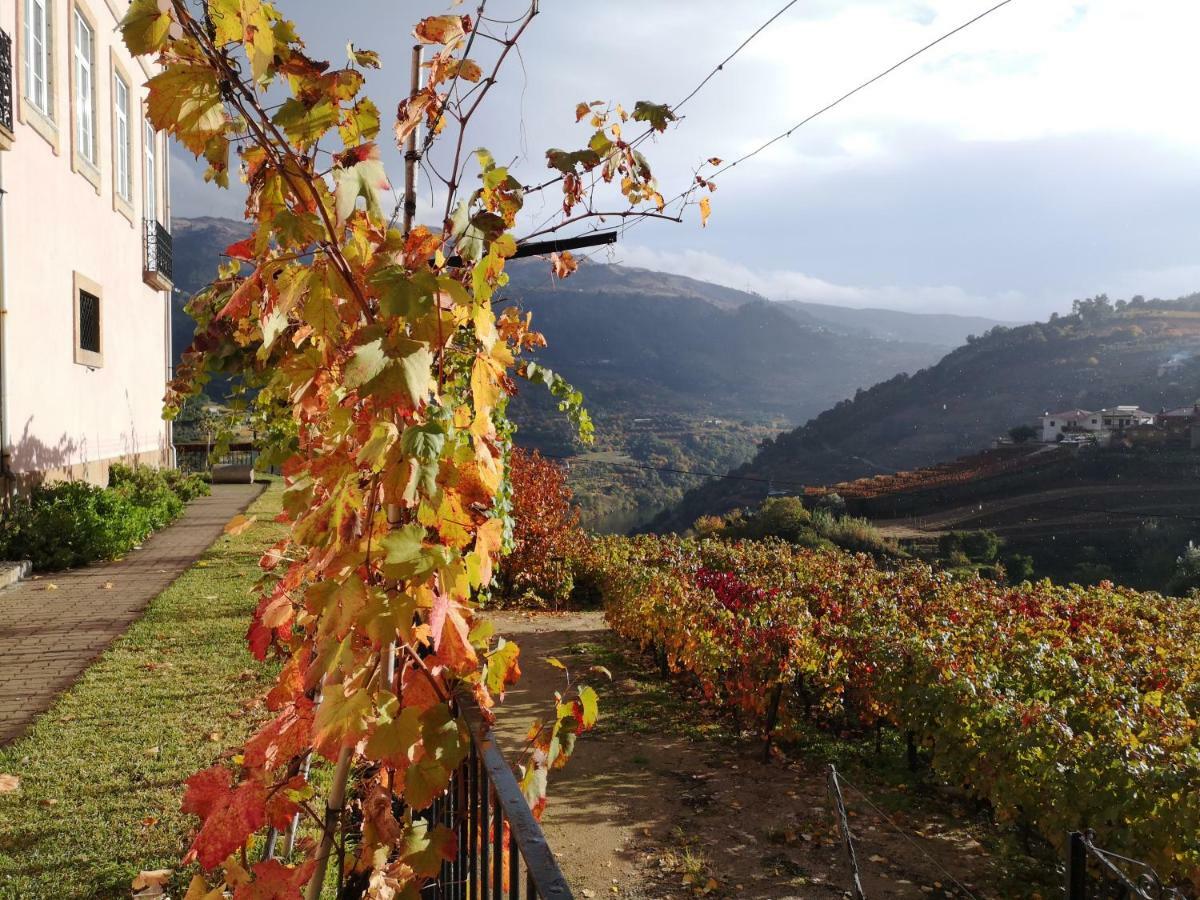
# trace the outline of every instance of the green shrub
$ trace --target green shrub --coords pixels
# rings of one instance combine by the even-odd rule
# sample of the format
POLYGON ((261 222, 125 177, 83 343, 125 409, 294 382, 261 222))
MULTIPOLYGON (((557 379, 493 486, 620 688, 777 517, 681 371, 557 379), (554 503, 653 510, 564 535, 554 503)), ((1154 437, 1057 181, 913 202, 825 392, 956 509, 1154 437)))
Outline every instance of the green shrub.
POLYGON ((185 473, 177 469, 160 470, 167 484, 179 497, 185 504, 201 496, 207 496, 211 494, 211 476, 206 473, 185 473))
POLYGON ((35 488, 28 497, 15 499, 0 529, 0 556, 9 559, 29 559, 38 570, 69 568, 100 559, 110 559, 126 553, 149 535, 154 529, 152 514, 132 502, 126 494, 100 488, 85 482, 64 482, 35 488))
POLYGON ((1017 584, 1032 579, 1035 572, 1035 564, 1031 555, 1015 553, 1007 557, 1004 564, 1010 583, 1017 584))
POLYGON ((900 556, 900 548, 894 540, 886 538, 866 519, 849 516, 832 514, 823 510, 815 510, 812 515, 813 529, 822 537, 842 548, 855 552, 861 552, 883 556, 900 556))
POLYGON ((156 530, 168 525, 182 513, 186 502, 211 490, 202 479, 170 470, 115 464, 110 467, 109 488, 101 488, 85 482, 65 482, 36 487, 27 497, 16 498, 0 526, 0 559, 30 559, 37 570, 49 570, 67 568, 124 555, 156 530))
POLYGON ((985 530, 968 532, 964 535, 962 541, 962 549, 974 561, 988 563, 995 561, 1002 544, 1000 537, 995 532, 985 530))
POLYGON ((161 471, 147 466, 129 466, 122 464, 115 464, 110 467, 109 488, 127 499, 135 506, 145 511, 150 518, 154 529, 163 528, 182 513, 184 504, 177 493, 170 487, 161 471))

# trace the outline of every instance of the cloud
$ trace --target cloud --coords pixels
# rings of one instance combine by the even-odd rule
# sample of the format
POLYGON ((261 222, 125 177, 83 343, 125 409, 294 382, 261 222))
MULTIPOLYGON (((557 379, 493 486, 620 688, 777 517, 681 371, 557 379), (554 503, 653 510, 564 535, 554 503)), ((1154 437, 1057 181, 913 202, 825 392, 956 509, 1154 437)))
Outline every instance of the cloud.
POLYGON ((693 250, 667 251, 634 244, 621 247, 610 256, 608 261, 625 265, 677 274, 759 294, 771 300, 795 300, 858 308, 883 308, 917 312, 951 312, 964 315, 981 315, 1007 320, 1029 319, 1037 316, 1044 303, 1042 298, 1031 298, 1015 292, 991 296, 973 294, 953 285, 937 285, 906 287, 891 285, 869 286, 834 283, 802 272, 783 269, 755 269, 711 253, 693 250))
MULTIPOLYGON (((1200 8, 1193 0, 1036 0, 1006 6, 722 177, 710 226, 701 232, 693 209, 684 228, 640 227, 629 234, 637 252, 667 264, 711 260, 714 280, 726 266, 770 275, 761 287, 823 295, 826 302, 982 312, 1006 319, 1048 314, 1091 292, 1184 293, 1200 264, 1200 165, 1200 118, 1188 112, 1195 106, 1191 61, 1200 8)), ((778 7, 713 0, 611 0, 602 4, 547 4, 473 125, 464 146, 486 145, 528 183, 545 175, 544 148, 582 146, 590 135, 571 113, 580 99, 677 101, 778 7)), ((990 5, 990 0, 807 0, 785 13, 687 104, 684 121, 644 147, 667 197, 690 184, 694 165, 711 155, 734 159, 990 5)), ((385 68, 368 79, 367 91, 388 112, 407 89, 409 17, 393 0, 357 0, 352 4, 294 0, 287 7, 314 54, 339 61, 347 41, 381 49, 385 68)), ((237 213, 240 202, 205 185, 179 165, 174 204, 181 213, 237 213)), ((560 201, 550 192, 529 197, 525 228, 555 213, 560 201)), ((442 195, 421 176, 422 219, 440 219, 442 195)), ((488 10, 497 20, 518 16, 528 0, 492 0, 488 10)), ((401 183, 401 158, 384 133, 384 158, 394 183, 401 183)), ((432 161, 446 171, 445 149, 432 161)))

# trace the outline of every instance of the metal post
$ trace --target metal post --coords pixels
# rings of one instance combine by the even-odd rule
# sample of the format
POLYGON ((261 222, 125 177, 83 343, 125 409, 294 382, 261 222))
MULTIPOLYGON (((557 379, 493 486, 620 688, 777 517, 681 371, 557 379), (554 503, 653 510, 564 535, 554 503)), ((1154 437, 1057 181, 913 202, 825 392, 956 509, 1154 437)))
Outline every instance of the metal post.
POLYGON ((1087 900, 1087 885, 1086 874, 1087 856, 1084 835, 1080 832, 1074 831, 1069 834, 1069 841, 1065 873, 1066 900, 1087 900))
MULTIPOLYGON (((405 190, 403 206, 403 232, 406 236, 411 231, 416 212, 417 170, 417 163, 419 159, 417 144, 420 128, 419 124, 408 136, 405 148, 405 190)), ((412 48, 411 67, 411 96, 415 96, 420 91, 420 70, 422 62, 423 50, 422 45, 417 45, 412 48)))
POLYGON ((783 684, 779 683, 775 686, 770 698, 767 714, 763 755, 763 763, 770 762, 770 753, 773 734, 777 721, 782 698, 783 684))
MULTIPOLYGON (((419 158, 417 143, 420 127, 418 126, 408 136, 405 151, 405 187, 402 225, 403 233, 406 237, 412 229, 416 211, 417 169, 416 164, 419 158)), ((423 49, 421 45, 412 47, 410 96, 415 97, 420 90, 421 68, 423 49)), ((391 690, 397 690, 394 686, 396 669, 397 645, 393 640, 385 653, 384 664, 386 680, 391 690)), ((402 517, 400 507, 396 504, 387 504, 386 512, 389 525, 393 526, 399 523, 402 517)))
POLYGON ((852 900, 867 900, 862 887, 853 840, 835 766, 831 764, 829 768, 829 787, 837 811, 839 828, 841 832, 852 878, 852 900))

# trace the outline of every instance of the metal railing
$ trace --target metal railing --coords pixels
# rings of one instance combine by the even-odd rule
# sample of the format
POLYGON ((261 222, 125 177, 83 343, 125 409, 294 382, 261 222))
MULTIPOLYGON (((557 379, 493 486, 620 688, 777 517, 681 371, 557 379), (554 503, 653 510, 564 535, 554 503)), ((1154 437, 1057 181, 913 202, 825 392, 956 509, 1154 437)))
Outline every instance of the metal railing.
POLYGON ((0 29, 0 124, 11 133, 14 128, 13 108, 14 104, 14 85, 11 35, 0 29))
POLYGON ((1186 896, 1178 889, 1165 885, 1152 867, 1145 863, 1107 851, 1096 846, 1093 840, 1094 835, 1090 832, 1070 832, 1065 874, 1066 900, 1186 900, 1186 896))
POLYGON ((452 776, 448 790, 436 800, 428 814, 430 825, 440 824, 457 830, 458 846, 454 859, 444 862, 439 878, 421 891, 424 900, 573 900, 573 894, 495 738, 476 706, 468 701, 460 713, 470 732, 471 745, 467 756, 452 776))
POLYGON ((214 459, 211 454, 214 448, 213 443, 203 442, 184 442, 174 443, 177 467, 186 472, 209 472, 214 465, 255 466, 260 451, 251 443, 245 442, 231 444, 224 453, 214 459))
POLYGON ((172 247, 172 238, 170 233, 163 224, 154 219, 144 219, 145 272, 159 274, 169 281, 173 280, 172 247))

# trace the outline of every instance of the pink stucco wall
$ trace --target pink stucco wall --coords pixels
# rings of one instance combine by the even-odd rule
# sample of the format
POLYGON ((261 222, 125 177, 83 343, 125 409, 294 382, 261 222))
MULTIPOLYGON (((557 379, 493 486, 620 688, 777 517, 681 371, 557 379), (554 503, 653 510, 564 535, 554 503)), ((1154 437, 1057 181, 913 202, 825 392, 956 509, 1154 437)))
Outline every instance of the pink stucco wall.
MULTIPOLYGON (((169 432, 160 415, 168 363, 166 316, 169 295, 143 283, 144 160, 142 103, 148 71, 126 52, 114 27, 128 0, 48 0, 55 35, 51 51, 57 148, 22 115, 20 97, 24 90, 23 41, 20 27, 25 0, 0 0, 0 25, 13 39, 15 138, 11 149, 0 153, 0 184, 3 188, 3 286, 7 311, 4 324, 4 396, 12 469, 19 473, 69 469, 76 476, 100 480, 108 468, 99 462, 121 457, 165 454, 169 432), (96 142, 98 153, 99 188, 72 166, 71 47, 69 25, 76 1, 95 25, 96 142), (113 93, 114 58, 131 83, 132 209, 122 215, 114 198, 113 93), (102 288, 103 363, 95 368, 75 362, 73 274, 77 272, 102 288)), ((169 224, 165 140, 157 136, 157 219, 169 224)))

